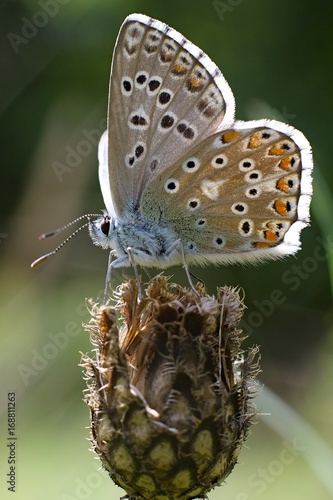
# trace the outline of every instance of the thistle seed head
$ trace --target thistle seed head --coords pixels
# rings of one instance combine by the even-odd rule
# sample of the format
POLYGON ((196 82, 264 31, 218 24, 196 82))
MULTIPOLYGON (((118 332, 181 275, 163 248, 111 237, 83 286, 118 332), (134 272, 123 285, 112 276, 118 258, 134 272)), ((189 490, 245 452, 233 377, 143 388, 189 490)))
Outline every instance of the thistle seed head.
POLYGON ((87 381, 86 401, 91 411, 91 443, 115 483, 125 489, 127 500, 185 500, 206 497, 206 493, 223 482, 232 470, 257 413, 251 401, 257 390, 255 378, 258 372, 258 348, 252 348, 245 354, 241 349, 242 336, 238 324, 245 308, 238 289, 226 287, 218 289, 216 298, 207 295, 202 286, 198 293, 176 286, 170 286, 165 276, 158 276, 148 285, 145 298, 139 301, 137 283, 133 280, 126 281, 118 291, 116 307, 94 305, 91 310, 92 318, 87 328, 95 349, 94 359, 84 355, 82 359, 87 381), (121 327, 116 326, 119 312, 123 323, 121 327))

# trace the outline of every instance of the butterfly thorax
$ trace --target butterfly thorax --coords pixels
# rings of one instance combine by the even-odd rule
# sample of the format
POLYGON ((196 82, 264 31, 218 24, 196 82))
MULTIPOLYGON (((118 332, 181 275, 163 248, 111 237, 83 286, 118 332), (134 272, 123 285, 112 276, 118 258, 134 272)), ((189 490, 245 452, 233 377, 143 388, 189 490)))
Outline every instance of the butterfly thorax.
MULTIPOLYGON (((120 220, 114 217, 111 218, 106 212, 101 218, 91 222, 89 228, 89 232, 94 244, 100 246, 104 249, 112 249, 117 258, 121 258, 128 255, 128 249, 131 249, 137 264, 150 267, 163 267, 180 263, 181 259, 180 245, 177 245, 178 237, 169 227, 162 226, 160 222, 154 222, 145 220, 140 214, 135 213, 125 220, 120 220)), ((130 265, 129 259, 124 259, 122 264, 123 266, 130 265)))

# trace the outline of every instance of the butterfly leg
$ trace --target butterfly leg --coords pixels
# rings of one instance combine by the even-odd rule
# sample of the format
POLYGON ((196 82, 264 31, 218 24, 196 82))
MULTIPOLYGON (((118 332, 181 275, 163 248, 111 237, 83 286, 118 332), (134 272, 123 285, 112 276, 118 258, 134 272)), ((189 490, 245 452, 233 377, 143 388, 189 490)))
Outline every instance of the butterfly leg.
POLYGON ((181 250, 183 265, 183 267, 187 276, 188 281, 190 286, 195 293, 196 295, 200 296, 199 292, 196 289, 193 283, 186 260, 184 249, 182 242, 179 239, 179 243, 181 250))
POLYGON ((109 288, 111 280, 111 273, 112 269, 113 255, 112 250, 109 254, 107 270, 107 274, 106 276, 104 293, 103 300, 103 304, 106 304, 107 299, 107 295, 109 288))
POLYGON ((105 286, 103 300, 103 304, 106 304, 107 298, 107 296, 109 289, 111 281, 112 270, 113 268, 124 267, 122 266, 127 267, 129 264, 129 256, 127 255, 117 258, 114 261, 113 258, 114 254, 112 250, 109 255, 107 273, 105 282, 105 286))
POLYGON ((170 255, 174 250, 178 248, 180 250, 182 257, 183 268, 184 268, 189 284, 192 290, 199 296, 199 294, 194 285, 189 271, 188 265, 186 261, 185 254, 182 242, 179 238, 169 247, 165 253, 166 256, 170 255))
POLYGON ((112 261, 112 257, 113 255, 111 251, 108 264, 108 270, 106 280, 105 290, 104 297, 104 302, 105 304, 108 288, 111 280, 111 276, 112 268, 127 267, 130 265, 133 267, 138 287, 138 296, 139 302, 142 298, 142 291, 141 286, 140 279, 137 268, 137 264, 135 260, 135 255, 139 255, 147 258, 147 253, 143 252, 132 247, 128 247, 126 250, 127 254, 112 261))
POLYGON ((127 253, 131 264, 134 270, 135 276, 137 282, 138 290, 138 301, 140 302, 142 299, 142 292, 140 279, 137 268, 137 264, 136 264, 134 256, 135 254, 136 253, 134 248, 130 247, 127 248, 127 253))

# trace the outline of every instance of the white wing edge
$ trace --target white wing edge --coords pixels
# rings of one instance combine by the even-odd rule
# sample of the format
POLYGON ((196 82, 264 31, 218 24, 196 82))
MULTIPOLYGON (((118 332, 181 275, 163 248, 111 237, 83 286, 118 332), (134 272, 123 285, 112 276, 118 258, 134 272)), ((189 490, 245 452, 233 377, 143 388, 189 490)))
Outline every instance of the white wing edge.
POLYGON ((112 199, 109 176, 108 153, 108 132, 109 131, 105 130, 100 139, 98 147, 98 154, 99 168, 98 170, 100 186, 105 206, 109 215, 112 217, 116 216, 112 199))

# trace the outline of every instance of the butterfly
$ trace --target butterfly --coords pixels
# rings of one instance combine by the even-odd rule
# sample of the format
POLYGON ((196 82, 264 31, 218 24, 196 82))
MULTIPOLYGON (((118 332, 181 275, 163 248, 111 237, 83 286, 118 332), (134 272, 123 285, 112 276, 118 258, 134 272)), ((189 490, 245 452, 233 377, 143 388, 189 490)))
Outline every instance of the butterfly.
POLYGON ((188 270, 188 264, 223 264, 256 262, 296 253, 300 247, 300 232, 309 222, 309 208, 312 192, 312 157, 310 144, 302 133, 289 125, 273 120, 235 121, 235 101, 232 91, 218 68, 206 54, 182 35, 162 22, 141 14, 132 14, 125 19, 118 36, 113 55, 109 92, 107 128, 100 140, 98 152, 100 185, 106 209, 95 221, 89 220, 89 233, 94 243, 105 249, 111 249, 108 270, 107 285, 111 278, 111 270, 132 264, 160 268, 181 264, 188 270))

